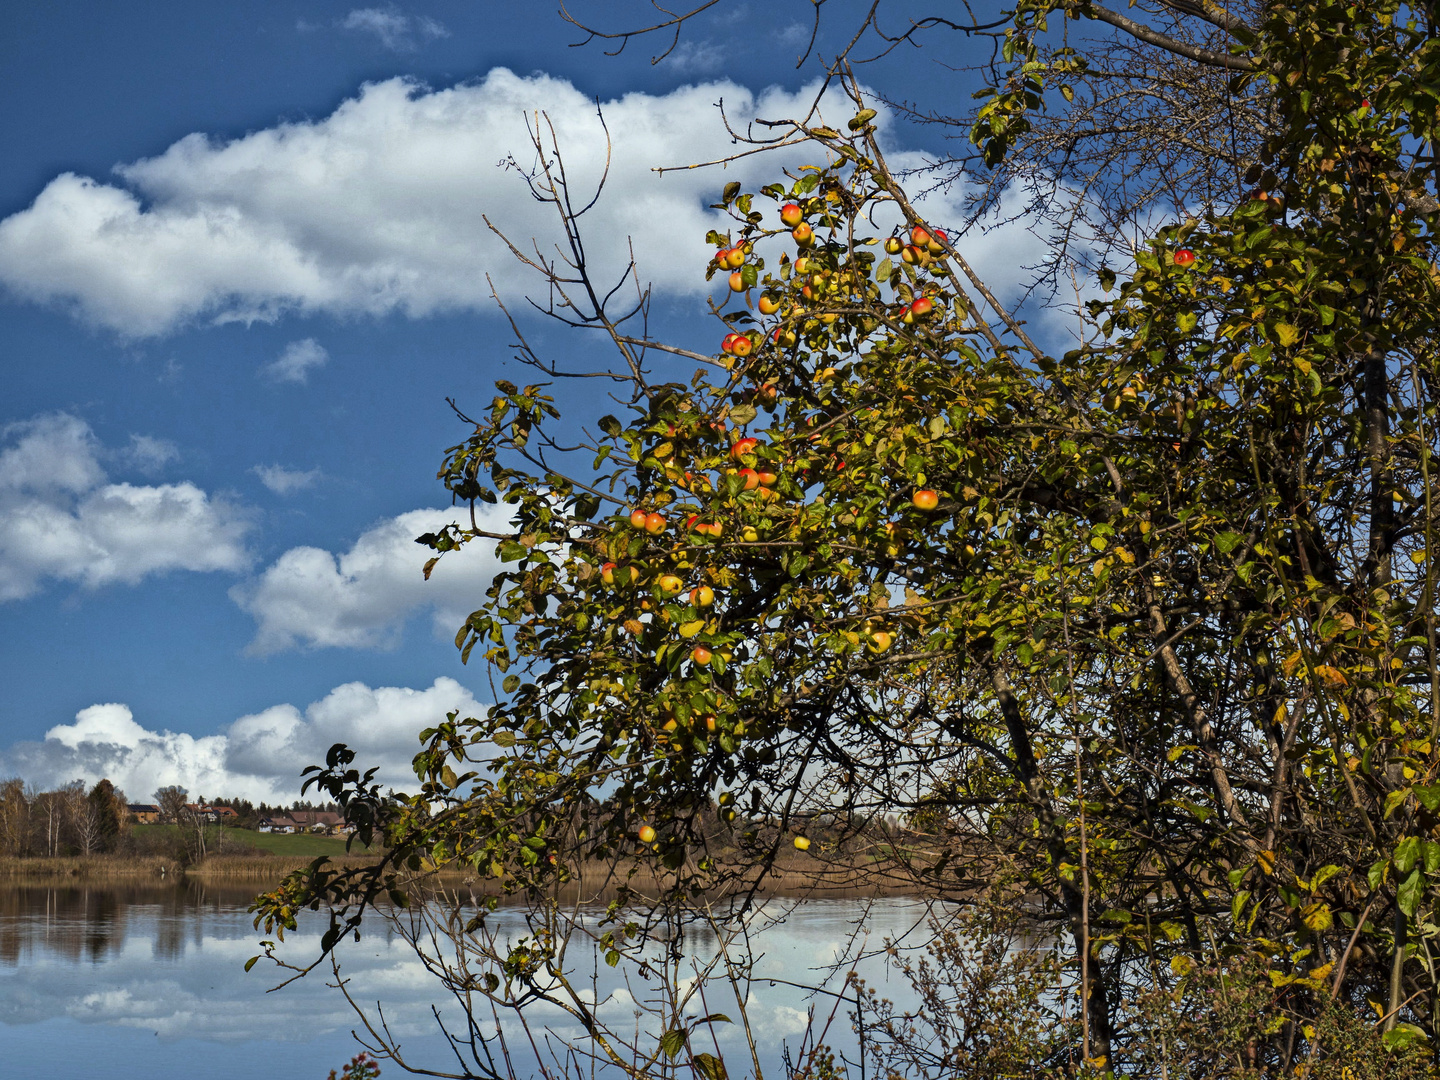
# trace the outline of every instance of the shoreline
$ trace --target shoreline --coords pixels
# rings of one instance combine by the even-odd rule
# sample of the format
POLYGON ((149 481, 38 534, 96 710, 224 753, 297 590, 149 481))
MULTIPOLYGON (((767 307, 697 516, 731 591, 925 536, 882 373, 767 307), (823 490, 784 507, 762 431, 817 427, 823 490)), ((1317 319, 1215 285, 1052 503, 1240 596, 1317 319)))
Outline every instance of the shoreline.
MULTIPOLYGON (((0 858, 0 881, 14 886, 103 886, 107 884, 169 886, 191 882, 202 885, 253 884, 258 887, 276 885, 289 873, 307 867, 317 856, 273 855, 220 855, 188 866, 156 856, 95 855, 91 856, 37 856, 0 858)), ((926 896, 919 884, 876 865, 838 864, 799 855, 778 863, 763 880, 746 887, 735 881, 722 892, 737 895, 752 891, 756 897, 838 899, 926 896)), ((660 888, 663 881, 654 867, 644 863, 615 866, 589 866, 557 886, 557 894, 569 900, 582 896, 598 899, 614 898, 626 883, 638 897, 660 888)), ((471 867, 449 866, 415 876, 415 885, 450 891, 465 890, 473 900, 498 894, 491 880, 479 878, 471 867)), ((330 855, 331 865, 350 867, 374 865, 378 855, 330 855)))

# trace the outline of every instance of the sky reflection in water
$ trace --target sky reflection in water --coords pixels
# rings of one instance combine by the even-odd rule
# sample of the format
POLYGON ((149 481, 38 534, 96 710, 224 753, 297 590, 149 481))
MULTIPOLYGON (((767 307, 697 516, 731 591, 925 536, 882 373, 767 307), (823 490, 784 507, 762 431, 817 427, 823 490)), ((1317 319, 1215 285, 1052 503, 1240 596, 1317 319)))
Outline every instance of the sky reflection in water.
MULTIPOLYGON (((347 1003, 317 974, 272 994, 276 973, 262 962, 247 976, 242 964, 259 950, 247 907, 254 885, 164 887, 23 887, 0 890, 0 1023, 5 1024, 4 1076, 25 1079, 84 1077, 100 1066, 108 1080, 251 1080, 258 1077, 322 1078, 358 1051, 350 1033, 357 1022, 347 1003)), ((923 923, 924 909, 917 901, 887 900, 868 908, 859 901, 809 901, 756 940, 759 957, 749 1015, 768 1070, 804 1029, 810 1004, 800 991, 768 979, 808 983, 845 948, 863 916, 873 944, 923 923)), ((342 947, 343 970, 358 1001, 384 1002, 386 1016, 412 1061, 444 1068, 455 1064, 438 1035, 429 1007, 435 1001, 449 1020, 457 1014, 402 940, 380 919, 374 919, 359 942, 342 947)), ((576 967, 600 972, 601 1011, 623 1020, 635 1007, 615 973, 585 960, 576 967)), ((286 954, 297 959, 315 954, 322 925, 314 916, 286 941, 286 954)), ((738 1031, 720 1041, 728 1062, 739 1048, 738 1031)), ((517 913, 501 911, 495 925, 519 930, 517 913)), ((701 956, 714 950, 703 935, 686 945, 701 956)), ((734 1014, 732 998, 726 1008, 711 998, 711 1008, 734 1014)), ((561 1040, 579 1035, 569 1027, 556 1030, 561 1040)), ((550 1019, 537 1009, 528 1016, 536 1024, 550 1019)), ((887 996, 903 997, 903 987, 890 985, 887 996)), ((884 977, 879 966, 872 963, 867 974, 884 977)), ((832 1035, 848 1032, 849 1023, 839 1023, 832 1035)), ((404 1075, 392 1064, 385 1075, 404 1075)))

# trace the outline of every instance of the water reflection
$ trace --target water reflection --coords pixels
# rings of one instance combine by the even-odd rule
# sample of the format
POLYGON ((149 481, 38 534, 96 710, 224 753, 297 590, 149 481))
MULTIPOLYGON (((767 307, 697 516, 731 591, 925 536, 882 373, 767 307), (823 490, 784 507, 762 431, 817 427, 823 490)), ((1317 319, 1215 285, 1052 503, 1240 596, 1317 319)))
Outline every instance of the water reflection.
MULTIPOLYGON (((87 1076, 103 1060, 108 1080, 250 1080, 261 1075, 321 1078, 357 1051, 350 1034, 357 1018, 320 973, 271 994, 277 973, 262 962, 247 976, 243 962, 260 950, 247 906, 258 886, 184 883, 166 885, 0 887, 0 1018, 6 1045, 4 1076, 45 1077, 87 1076)), ((881 936, 905 933, 923 916, 913 901, 887 901, 871 910, 857 901, 814 901, 756 939, 756 981, 748 988, 757 1035, 774 1051, 804 1028, 811 1002, 784 983, 810 981, 848 948, 862 919, 876 944, 881 936)), ((452 1025, 461 1018, 411 951, 382 918, 368 921, 362 940, 342 949, 343 970, 358 1001, 383 1001, 391 1030, 405 1038, 407 1055, 434 1065, 453 1058, 437 1027, 433 1004, 452 1025)), ((602 963, 574 957, 579 968, 598 972, 593 999, 618 1015, 631 1015, 644 986, 624 983, 602 963)), ((315 956, 324 922, 316 915, 286 939, 285 953, 296 960, 315 956)), ((683 952, 693 957, 712 954, 717 940, 707 927, 687 929, 683 952)), ((507 933, 523 933, 518 912, 502 910, 497 919, 507 933)))
POLYGON ((0 965, 17 966, 33 959, 37 954, 75 961, 98 962, 121 953, 127 934, 137 926, 151 944, 153 959, 176 962, 185 956, 187 942, 198 947, 203 941, 210 921, 229 922, 237 910, 243 912, 256 892, 255 885, 209 885, 196 882, 177 882, 171 885, 23 885, 0 889, 0 965))

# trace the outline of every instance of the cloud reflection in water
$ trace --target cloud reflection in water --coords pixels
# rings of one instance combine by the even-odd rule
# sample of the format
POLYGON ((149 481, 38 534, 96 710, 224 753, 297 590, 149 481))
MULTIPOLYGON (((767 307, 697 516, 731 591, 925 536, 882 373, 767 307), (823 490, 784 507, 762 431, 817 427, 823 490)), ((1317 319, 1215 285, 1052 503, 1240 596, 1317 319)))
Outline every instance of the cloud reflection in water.
MULTIPOLYGON (((181 1077, 252 1078, 272 1067, 277 1075, 318 1078, 354 1053, 355 1015, 319 972, 276 993, 266 993, 277 979, 262 961, 247 976, 243 962, 257 952, 257 934, 245 909, 255 887, 184 884, 172 887, 16 888, 0 891, 0 1021, 17 1075, 80 1075, 103 1059, 108 1080, 177 1080, 181 1077)), ((854 901, 814 901, 757 940, 758 962, 748 1004, 752 1028, 763 1049, 777 1062, 783 1040, 796 1038, 806 1027, 808 1004, 802 992, 769 979, 809 982, 845 948, 863 908, 854 901)), ((448 1054, 429 1011, 433 1001, 449 1021, 459 1014, 403 940, 376 918, 359 941, 342 949, 343 971, 358 1001, 384 1003, 386 1017, 412 1061, 443 1065, 448 1054)), ((601 975, 590 994, 602 1015, 623 1025, 633 1016, 644 985, 622 984, 617 973, 586 958, 575 966, 601 975)), ((869 911, 870 940, 907 931, 924 913, 918 903, 892 900, 869 911)), ((550 1006, 528 1008, 531 1025, 553 1025, 552 1046, 582 1038, 581 1029, 550 1006)), ((313 915, 286 939, 285 955, 299 960, 317 953, 322 920, 313 915)), ((522 933, 517 913, 502 911, 495 920, 502 933, 522 933)), ((685 943, 690 956, 710 955, 715 941, 698 938, 685 943)), ((738 1026, 720 1037, 726 1055, 741 1048, 738 1026)), ((519 1023, 505 1022, 513 1045, 524 1045, 519 1023)), ((840 1022, 831 1034, 849 1033, 849 1022, 840 1022)), ((712 1000, 713 1011, 735 1013, 712 1000)))

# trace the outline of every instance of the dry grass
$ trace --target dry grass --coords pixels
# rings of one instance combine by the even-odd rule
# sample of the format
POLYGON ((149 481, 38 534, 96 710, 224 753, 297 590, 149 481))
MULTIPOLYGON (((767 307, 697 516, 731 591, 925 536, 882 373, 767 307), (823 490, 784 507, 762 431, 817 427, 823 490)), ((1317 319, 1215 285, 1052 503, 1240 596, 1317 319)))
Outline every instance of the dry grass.
MULTIPOLYGON (((253 854, 212 856, 199 865, 185 867, 159 856, 103 855, 87 857, 50 857, 0 858, 0 879, 19 884, 194 881, 209 884, 232 882, 267 886, 312 863, 312 857, 253 854)), ((784 858, 767 874, 736 872, 729 883, 706 898, 712 900, 733 896, 845 899, 916 895, 923 893, 914 880, 861 857, 850 861, 815 858, 797 852, 784 858)), ((669 876, 648 860, 611 865, 585 864, 555 891, 564 902, 607 902, 620 896, 626 888, 637 901, 664 893, 669 876)), ((417 875, 411 886, 459 890, 476 897, 497 893, 496 883, 466 866, 449 866, 436 873, 417 875)), ((332 857, 331 867, 357 867, 375 864, 377 857, 364 855, 332 857)))

